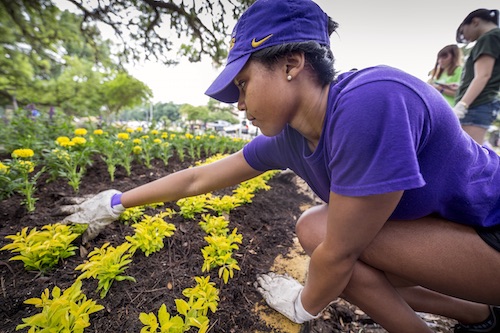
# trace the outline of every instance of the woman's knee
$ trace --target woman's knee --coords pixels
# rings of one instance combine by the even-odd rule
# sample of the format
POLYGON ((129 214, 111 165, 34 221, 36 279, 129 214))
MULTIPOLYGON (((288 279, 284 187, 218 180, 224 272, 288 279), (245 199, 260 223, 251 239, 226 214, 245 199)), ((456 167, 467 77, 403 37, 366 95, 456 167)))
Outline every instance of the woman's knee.
POLYGON ((310 208, 304 211, 297 221, 295 230, 300 243, 309 256, 314 250, 323 240, 325 236, 326 228, 328 205, 318 205, 310 208))

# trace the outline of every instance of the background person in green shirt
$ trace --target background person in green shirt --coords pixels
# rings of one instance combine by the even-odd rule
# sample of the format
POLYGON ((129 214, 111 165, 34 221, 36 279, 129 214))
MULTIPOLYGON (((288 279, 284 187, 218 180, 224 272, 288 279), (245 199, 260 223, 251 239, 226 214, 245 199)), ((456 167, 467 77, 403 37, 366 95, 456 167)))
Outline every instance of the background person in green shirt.
POLYGON ((462 64, 463 54, 460 48, 455 44, 447 45, 438 52, 436 62, 432 71, 431 69, 429 81, 427 82, 439 91, 452 107, 455 105, 455 98, 462 72, 462 64))

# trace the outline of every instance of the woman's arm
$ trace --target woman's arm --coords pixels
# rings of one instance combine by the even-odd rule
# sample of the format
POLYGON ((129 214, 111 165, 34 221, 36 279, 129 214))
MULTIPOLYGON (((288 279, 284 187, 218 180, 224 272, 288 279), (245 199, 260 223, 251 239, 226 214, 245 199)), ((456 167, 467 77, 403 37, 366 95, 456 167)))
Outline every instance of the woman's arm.
POLYGON ((391 215, 401 198, 403 191, 362 197, 348 197, 331 193, 329 202, 327 228, 325 240, 316 248, 311 257, 307 282, 302 293, 302 302, 305 309, 312 314, 317 314, 342 293, 349 281, 354 265, 365 249, 372 241, 391 215))
POLYGON ((123 193, 121 200, 122 205, 126 208, 159 202, 168 202, 177 200, 181 198, 207 193, 219 189, 235 185, 257 176, 263 172, 253 169, 246 161, 241 150, 240 151, 213 163, 186 169, 173 173, 157 180, 143 185, 123 193))
POLYGON ((474 77, 466 91, 461 100, 466 106, 470 106, 483 90, 491 76, 495 62, 495 58, 489 55, 482 55, 474 62, 474 77))

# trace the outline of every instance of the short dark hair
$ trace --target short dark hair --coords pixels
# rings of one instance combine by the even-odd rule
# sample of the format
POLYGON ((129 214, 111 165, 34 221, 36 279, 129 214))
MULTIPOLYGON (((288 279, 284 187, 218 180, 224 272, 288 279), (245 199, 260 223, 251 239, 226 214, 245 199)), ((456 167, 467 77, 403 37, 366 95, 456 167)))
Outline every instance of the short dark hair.
MULTIPOLYGON (((322 85, 326 85, 332 82, 335 78, 336 73, 334 67, 334 56, 329 46, 321 45, 314 41, 308 41, 304 42, 297 42, 284 44, 268 47, 253 53, 250 59, 255 60, 271 68, 283 57, 289 54, 297 52, 303 52, 307 63, 310 65, 315 72, 318 80, 322 85)), ((338 27, 338 23, 329 18, 329 24, 328 29, 330 36, 338 27)))

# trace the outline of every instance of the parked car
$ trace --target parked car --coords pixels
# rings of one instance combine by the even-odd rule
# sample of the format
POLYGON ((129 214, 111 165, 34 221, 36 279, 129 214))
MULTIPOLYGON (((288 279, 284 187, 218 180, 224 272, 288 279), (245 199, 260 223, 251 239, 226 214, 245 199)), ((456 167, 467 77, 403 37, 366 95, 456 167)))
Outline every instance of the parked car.
POLYGON ((206 125, 206 129, 209 130, 214 130, 217 132, 223 131, 225 128, 226 127, 231 125, 231 123, 227 121, 223 120, 219 120, 212 122, 208 122, 206 125))
POLYGON ((254 126, 247 120, 244 120, 240 122, 241 123, 231 125, 224 127, 224 132, 227 134, 239 134, 255 136, 258 134, 258 128, 254 126))

